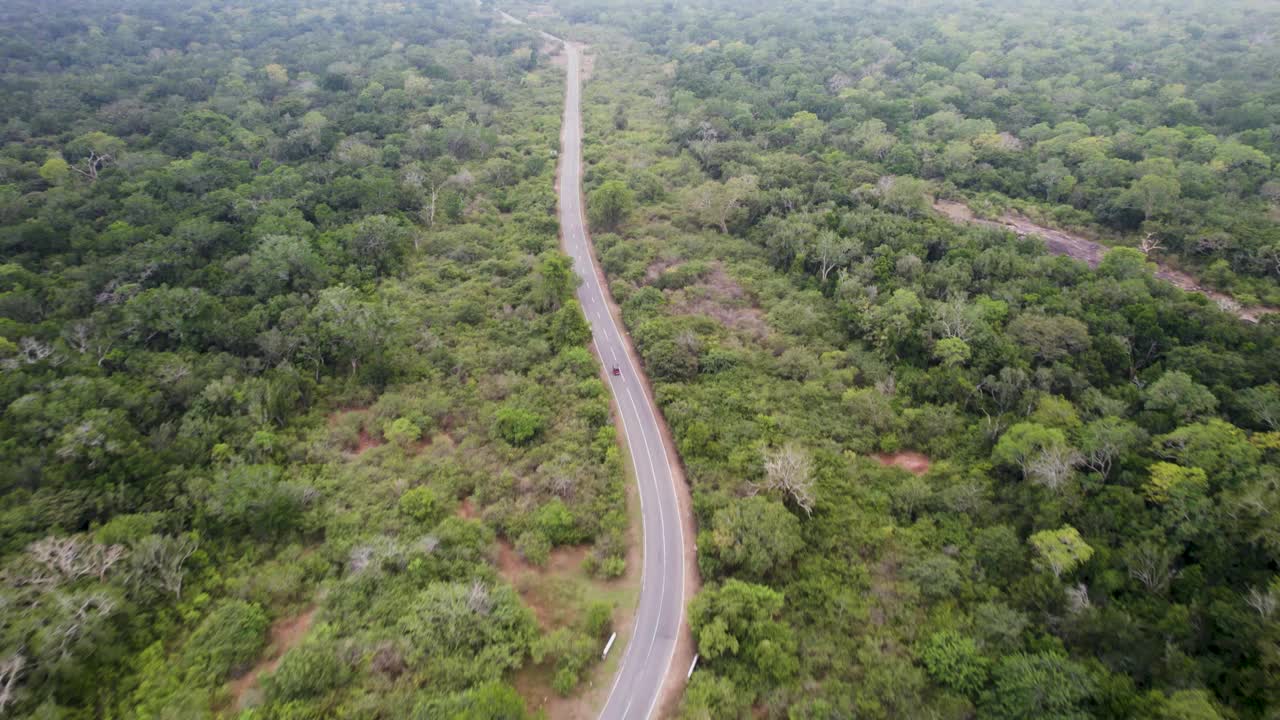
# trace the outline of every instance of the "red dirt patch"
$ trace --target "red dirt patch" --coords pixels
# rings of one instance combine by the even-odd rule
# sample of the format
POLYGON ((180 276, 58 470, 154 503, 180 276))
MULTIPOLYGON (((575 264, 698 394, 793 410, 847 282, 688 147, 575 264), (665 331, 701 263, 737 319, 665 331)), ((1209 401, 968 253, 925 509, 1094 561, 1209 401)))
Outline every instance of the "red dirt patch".
POLYGON ((534 612, 541 626, 549 630, 570 625, 576 616, 573 599, 561 597, 566 585, 554 582, 553 577, 579 572, 583 562, 590 551, 589 545, 559 547, 552 550, 546 566, 541 568, 526 563, 515 549, 513 544, 503 539, 499 539, 496 564, 499 574, 517 590, 525 602, 534 612))
POLYGON ((368 407, 353 407, 337 410, 329 415, 327 425, 336 436, 335 441, 341 444, 346 455, 353 457, 357 456, 370 449, 384 444, 384 440, 369 432, 367 425, 369 418, 367 417, 368 407), (358 423, 359 428, 353 446, 350 436, 345 433, 350 432, 350 426, 358 423), (348 426, 340 431, 339 426, 348 426))
POLYGON ((230 692, 236 708, 241 710, 244 697, 250 690, 257 688, 261 676, 276 671, 285 653, 298 645, 305 636, 313 621, 317 608, 313 606, 296 616, 278 620, 270 627, 270 643, 263 659, 249 671, 229 684, 230 692))
POLYGON ((930 459, 921 453, 912 451, 905 451, 893 453, 877 453, 872 456, 876 461, 885 466, 892 466, 901 468, 916 475, 923 475, 929 470, 931 463, 930 459))
MULTIPOLYGON (((936 200, 933 205, 935 210, 955 222, 968 223, 1009 230, 1020 236, 1035 235, 1043 239, 1050 253, 1078 258, 1096 269, 1109 246, 1072 233, 1039 225, 1024 215, 1014 212, 1006 212, 998 221, 977 218, 966 204, 948 200, 936 200)), ((1224 311, 1232 314, 1245 321, 1256 323, 1262 315, 1280 312, 1280 308, 1264 306, 1243 306, 1228 294, 1201 286, 1191 275, 1153 260, 1156 266, 1154 275, 1186 292, 1201 294, 1212 300, 1224 311)))
POLYGON ((369 449, 382 445, 384 441, 370 434, 365 429, 361 429, 358 438, 357 444, 353 454, 358 456, 369 449))
POLYGON ((466 498, 460 503, 456 512, 457 516, 466 519, 475 519, 479 517, 479 513, 474 506, 470 498, 466 498))

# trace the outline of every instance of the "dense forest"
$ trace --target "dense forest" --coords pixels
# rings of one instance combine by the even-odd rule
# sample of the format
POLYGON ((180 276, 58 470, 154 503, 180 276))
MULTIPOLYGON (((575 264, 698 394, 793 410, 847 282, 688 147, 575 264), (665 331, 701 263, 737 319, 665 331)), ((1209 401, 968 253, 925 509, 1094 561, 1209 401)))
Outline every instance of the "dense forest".
POLYGON ((1167 254, 1214 286, 1243 295, 1243 302, 1280 305, 1280 183, 1274 170, 1280 161, 1276 123, 1280 113, 1280 7, 1264 2, 1004 2, 924 2, 909 5, 869 0, 792 4, 719 2, 647 3, 571 0, 564 4, 566 19, 621 27, 669 63, 673 76, 664 91, 672 142, 695 157, 706 176, 720 181, 749 166, 778 206, 831 202, 873 192, 879 176, 910 176, 931 181, 939 195, 968 198, 976 209, 994 216, 1012 205, 1066 226, 1084 226, 1120 244, 1155 236, 1167 254))
POLYGON ((700 660, 680 710, 688 718, 1269 718, 1280 708, 1280 523, 1280 322, 1246 323, 1154 277, 1143 250, 1118 246, 1097 267, 1049 254, 1038 238, 955 224, 930 209, 931 196, 964 198, 975 206, 1015 206, 1055 223, 1087 226, 1117 245, 1136 246, 1150 232, 1163 241, 1165 256, 1232 290, 1275 302, 1277 115, 1277 7, 1259 3, 733 3, 699 0, 677 3, 570 2, 562 6, 561 31, 589 40, 598 59, 586 91, 588 190, 601 259, 675 435, 693 492, 703 589, 689 609, 700 660))
POLYGON ((536 568, 563 546, 586 547, 580 582, 623 575, 628 541, 622 465, 567 259, 556 250, 553 179, 564 77, 533 32, 499 25, 469 0, 413 6, 367 2, 17 2, 0 9, 0 224, 0 716, 52 718, 289 718, 522 717, 525 703, 512 687, 514 669, 544 674, 556 691, 573 694, 597 657, 617 604, 606 594, 572 593, 549 620, 536 612, 494 566, 500 547, 536 568))
POLYGON ((699 661, 676 712, 684 718, 905 718, 1263 720, 1280 712, 1280 314, 1250 324, 1155 277, 1152 260, 1180 268, 1245 304, 1280 304, 1280 6, 1251 0, 1107 2, 571 0, 551 6, 503 5, 532 27, 504 24, 473 0, 427 2, 10 0, 0 17, 0 599, 0 716, 47 718, 519 718, 547 711, 545 696, 579 697, 611 670, 598 662, 601 644, 633 604, 634 536, 616 431, 567 258, 557 250, 554 184, 564 76, 539 28, 591 44, 584 104, 587 202, 598 256, 675 439, 692 492, 702 587, 687 610, 699 661), (1013 212, 1114 245, 1097 266, 1050 253, 1041 239, 947 219, 936 201, 961 202, 986 219, 1013 212))

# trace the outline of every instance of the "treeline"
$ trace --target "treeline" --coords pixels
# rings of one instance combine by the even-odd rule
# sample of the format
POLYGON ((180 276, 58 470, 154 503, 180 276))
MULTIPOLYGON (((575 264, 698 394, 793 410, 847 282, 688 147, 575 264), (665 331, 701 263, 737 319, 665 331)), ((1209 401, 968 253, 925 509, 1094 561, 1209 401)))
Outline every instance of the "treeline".
POLYGON ((967 196, 981 211, 996 214, 1013 204, 1063 225, 1089 227, 1124 245, 1153 236, 1167 254, 1213 286, 1242 295, 1244 303, 1280 304, 1280 182, 1275 171, 1280 162, 1280 85, 1274 69, 1280 62, 1273 31, 1280 14, 1268 4, 1139 2, 1114 5, 994 2, 971 6, 937 1, 913 5, 857 1, 791 6, 751 3, 567 3, 567 19, 620 27, 671 62, 671 138, 717 180, 761 154, 774 159, 761 184, 812 202, 834 201, 874 185, 880 175, 904 175, 930 179, 937 193, 967 196))
POLYGON ((567 260, 557 250, 552 183, 562 84, 533 33, 501 26, 467 0, 416 7, 370 3, 7 3, 0 52, 0 465, 0 714, 51 718, 228 716, 252 707, 254 717, 521 717, 525 703, 509 685, 513 669, 545 663, 559 692, 572 693, 608 631, 613 608, 579 601, 556 628, 543 625, 493 567, 499 537, 536 566, 558 545, 592 543, 587 569, 605 579, 625 571, 625 500, 613 431, 567 260))
MULTIPOLYGON (((682 702, 683 717, 1265 718, 1280 704, 1274 649, 1280 626, 1275 519, 1280 500, 1280 324, 1249 325, 1155 278, 1141 251, 1115 248, 1096 271, 1073 259, 1049 256, 1037 239, 952 224, 930 212, 925 181, 841 146, 840 123, 893 122, 844 105, 820 117, 796 116, 798 102, 843 102, 807 75, 840 34, 869 32, 874 6, 854 18, 832 18, 832 6, 739 11, 721 5, 682 3, 661 23, 656 9, 580 6, 568 17, 624 24, 631 36, 603 26, 574 26, 599 54, 586 96, 589 203, 595 220, 614 229, 596 236, 602 261, 670 423, 692 486, 703 589, 689 613, 701 660, 682 702), (698 37, 700 50, 668 38, 698 37)), ((973 10, 955 10, 929 30, 907 18, 893 34, 930 48, 944 29, 963 43, 978 32, 973 10)), ((1107 14, 1094 4, 1087 38, 1144 63, 1107 14)), ((940 110, 921 89, 919 124, 940 110)), ((914 148, 900 126, 886 148, 914 148)), ((1005 29, 1042 9, 992 21, 1005 29)), ((1121 66, 1115 83, 1131 83, 1133 69, 1121 66)), ((1234 193, 1220 175, 1213 192, 1234 193)))

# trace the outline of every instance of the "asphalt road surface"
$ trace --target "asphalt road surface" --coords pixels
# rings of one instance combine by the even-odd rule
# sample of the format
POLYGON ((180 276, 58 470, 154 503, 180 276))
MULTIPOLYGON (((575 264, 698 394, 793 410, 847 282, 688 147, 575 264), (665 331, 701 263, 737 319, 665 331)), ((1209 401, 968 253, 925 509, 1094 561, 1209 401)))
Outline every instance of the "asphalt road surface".
POLYGON ((638 485, 643 521, 643 557, 642 584, 633 629, 601 717, 607 720, 644 720, 652 716, 662 692, 684 619, 684 535, 669 456, 656 411, 644 390, 642 370, 628 351, 628 340, 611 311, 612 304, 606 297, 586 227, 582 205, 581 176, 580 47, 566 42, 567 82, 559 176, 559 209, 563 244, 582 283, 576 292, 590 326, 616 405, 638 485))

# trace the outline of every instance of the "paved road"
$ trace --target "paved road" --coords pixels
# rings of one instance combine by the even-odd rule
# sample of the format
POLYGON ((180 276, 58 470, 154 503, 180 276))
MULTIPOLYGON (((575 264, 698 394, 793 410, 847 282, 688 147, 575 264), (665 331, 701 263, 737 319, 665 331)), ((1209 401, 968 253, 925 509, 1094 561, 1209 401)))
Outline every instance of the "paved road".
MULTIPOLYGON (((567 58, 567 74, 559 169, 559 216, 563 246, 582 282, 576 293, 592 330, 595 347, 605 367, 639 489, 643 531, 643 562, 641 590, 630 640, 625 645, 623 658, 600 717, 604 720, 648 720, 661 698, 684 620, 684 534, 674 477, 656 409, 644 390, 644 376, 629 352, 629 341, 611 310, 613 305, 602 282, 586 226, 581 187, 581 159, 582 129, 580 103, 581 47, 541 31, 541 35, 564 46, 567 58), (611 368, 618 368, 621 375, 613 376, 611 368)), ((526 24, 502 10, 496 10, 506 23, 526 24)))
POLYGON ((559 176, 560 222, 564 247, 583 282, 576 293, 592 329, 595 345, 607 371, 617 366, 621 376, 607 375, 637 479, 643 519, 643 557, 642 584, 632 634, 601 717, 607 720, 643 720, 650 717, 659 701, 684 619, 684 534, 669 455, 656 411, 643 388, 642 370, 631 358, 628 339, 611 312, 612 302, 607 299, 584 220, 581 186, 580 48, 567 42, 567 82, 559 176))

